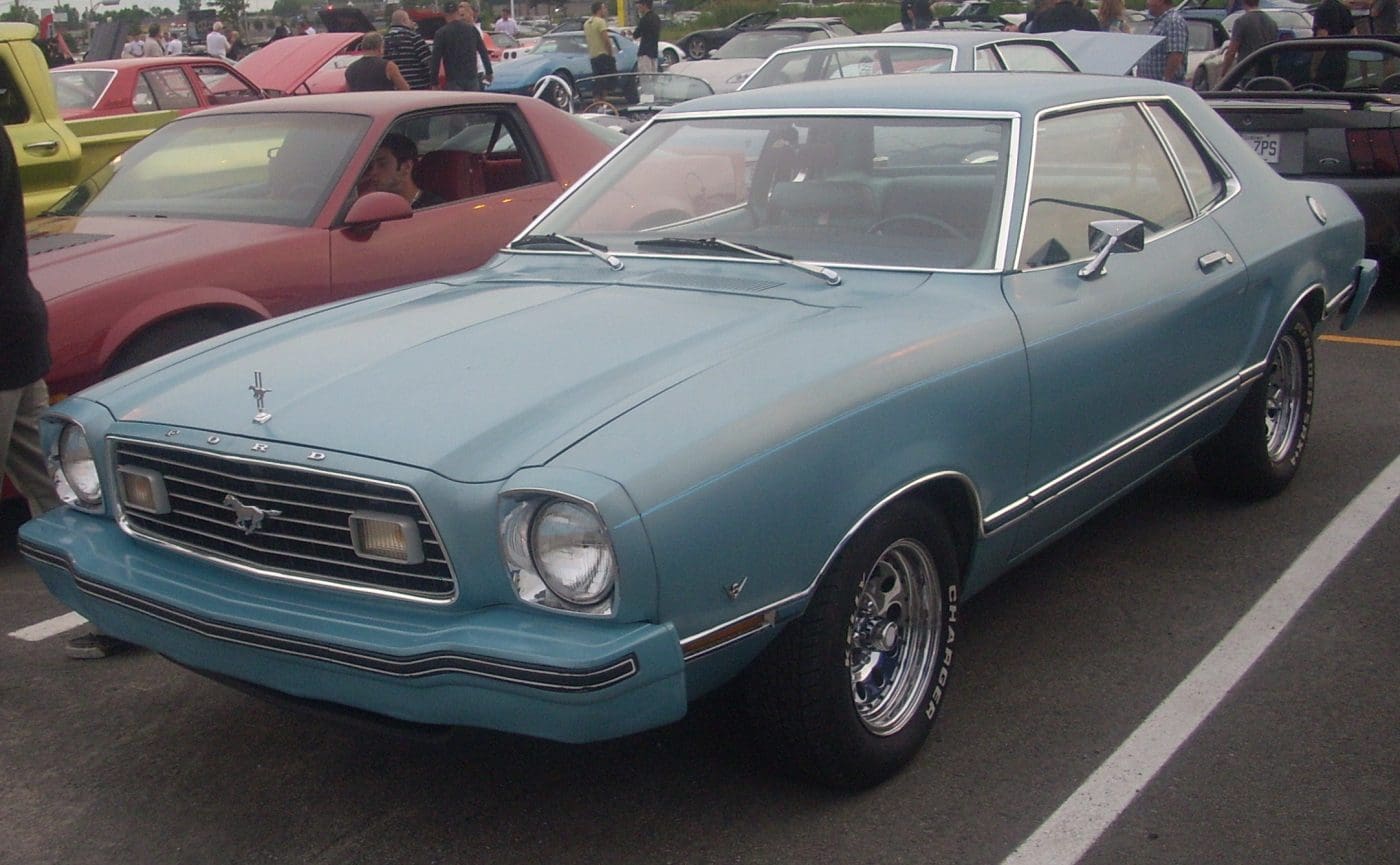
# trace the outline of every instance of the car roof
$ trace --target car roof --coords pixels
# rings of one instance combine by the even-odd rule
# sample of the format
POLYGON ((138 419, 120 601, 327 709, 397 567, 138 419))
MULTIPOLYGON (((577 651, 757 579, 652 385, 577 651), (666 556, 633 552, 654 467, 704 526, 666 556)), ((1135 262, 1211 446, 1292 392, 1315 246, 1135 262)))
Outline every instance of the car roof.
POLYGON ((874 76, 837 80, 813 81, 698 98, 657 116, 663 121, 670 113, 796 111, 826 112, 936 110, 963 112, 995 111, 1032 115, 1044 109, 1118 97, 1172 95, 1179 100, 1190 92, 1176 85, 1149 79, 1080 74, 1016 72, 943 72, 940 87, 929 87, 927 75, 874 76))
POLYGON ((373 115, 396 115, 410 111, 473 104, 492 105, 538 101, 523 97, 497 93, 453 91, 374 91, 365 92, 304 95, 246 102, 212 108, 199 112, 196 116, 219 114, 275 113, 290 112, 296 113, 319 112, 373 115))
POLYGON ((155 57, 117 58, 106 60, 99 60, 70 64, 50 69, 51 72, 89 69, 120 70, 126 68, 139 68, 156 65, 175 65, 212 64, 232 67, 233 64, 224 59, 203 55, 192 55, 180 54, 155 57))

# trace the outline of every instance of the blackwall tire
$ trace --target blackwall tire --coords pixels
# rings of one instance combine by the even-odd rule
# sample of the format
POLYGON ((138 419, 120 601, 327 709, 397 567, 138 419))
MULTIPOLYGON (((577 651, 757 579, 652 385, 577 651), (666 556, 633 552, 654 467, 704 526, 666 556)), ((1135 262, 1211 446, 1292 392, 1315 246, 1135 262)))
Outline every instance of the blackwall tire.
POLYGON ((1313 324, 1304 312, 1295 312, 1270 350, 1262 377, 1252 385, 1227 426, 1197 450, 1193 459, 1203 480, 1220 494, 1243 499, 1263 499, 1281 492, 1295 476, 1306 448, 1311 425, 1316 376, 1313 324))
POLYGON ((701 60, 706 58, 708 50, 705 40, 699 37, 695 37, 686 41, 683 47, 688 58, 692 60, 701 60))
POLYGON ((760 746, 781 771, 837 789, 860 790, 882 782, 907 765, 926 740, 948 684, 956 622, 958 566, 951 533, 942 514, 915 502, 895 503, 859 531, 824 574, 805 613, 785 629, 745 675, 745 699, 760 746))

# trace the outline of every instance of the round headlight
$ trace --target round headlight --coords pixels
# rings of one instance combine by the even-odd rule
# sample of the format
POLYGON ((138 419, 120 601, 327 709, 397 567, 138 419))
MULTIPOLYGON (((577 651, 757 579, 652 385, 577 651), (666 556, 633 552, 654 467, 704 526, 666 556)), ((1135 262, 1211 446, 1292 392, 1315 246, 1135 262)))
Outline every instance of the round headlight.
POLYGON ((101 481, 85 433, 77 424, 69 423, 64 427, 58 442, 58 462, 59 474, 55 479, 57 492, 66 503, 96 506, 102 503, 101 481))
POLYGON ((535 516, 530 529, 530 543, 533 559, 541 577, 550 590, 567 602, 583 606, 593 604, 605 598, 611 590, 616 576, 615 558, 601 518, 590 508, 568 501, 554 501, 542 507, 535 516))

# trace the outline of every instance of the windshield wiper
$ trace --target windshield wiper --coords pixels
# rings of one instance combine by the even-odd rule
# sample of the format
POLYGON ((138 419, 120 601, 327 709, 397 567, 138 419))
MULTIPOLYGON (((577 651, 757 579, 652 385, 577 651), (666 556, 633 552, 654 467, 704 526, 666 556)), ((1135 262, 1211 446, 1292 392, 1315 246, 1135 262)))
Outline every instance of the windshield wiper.
POLYGON ((837 272, 829 268, 797 260, 789 255, 746 244, 737 243, 715 237, 707 238, 664 237, 634 241, 636 247, 663 246, 678 248, 737 251, 754 258, 784 264, 824 279, 827 284, 833 286, 840 285, 843 279, 837 272))
POLYGON ((507 247, 513 249, 549 245, 566 245, 582 250, 605 262, 613 270, 621 270, 624 266, 621 260, 609 252, 606 246, 584 238, 568 236, 555 233, 546 234, 529 234, 514 241, 507 247))

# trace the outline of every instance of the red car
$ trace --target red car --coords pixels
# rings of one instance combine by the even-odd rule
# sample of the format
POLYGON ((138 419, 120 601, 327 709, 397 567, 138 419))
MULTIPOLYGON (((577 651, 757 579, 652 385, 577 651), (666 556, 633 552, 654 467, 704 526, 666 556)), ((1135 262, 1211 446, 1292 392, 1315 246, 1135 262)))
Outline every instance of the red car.
POLYGON ((387 92, 274 99, 210 110, 178 119, 143 140, 76 189, 48 215, 28 225, 31 278, 48 303, 53 367, 46 381, 56 399, 121 370, 203 338, 260 320, 379 289, 457 273, 479 266, 614 146, 621 137, 537 100, 485 93, 387 92), (360 182, 389 133, 409 138, 420 154, 410 175, 423 194, 443 202, 412 211, 403 191, 359 194, 360 182))
POLYGON ((68 65, 50 71, 62 116, 66 120, 163 110, 177 110, 184 114, 210 107, 263 99, 263 91, 227 61, 207 56, 177 55, 166 57, 120 59, 68 65))
POLYGON ((237 70, 271 96, 345 92, 344 68, 362 55, 359 48, 364 32, 334 32, 284 38, 268 43, 239 61, 237 70))

